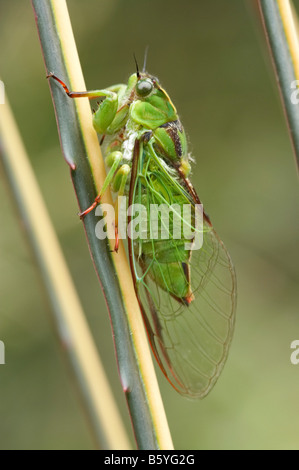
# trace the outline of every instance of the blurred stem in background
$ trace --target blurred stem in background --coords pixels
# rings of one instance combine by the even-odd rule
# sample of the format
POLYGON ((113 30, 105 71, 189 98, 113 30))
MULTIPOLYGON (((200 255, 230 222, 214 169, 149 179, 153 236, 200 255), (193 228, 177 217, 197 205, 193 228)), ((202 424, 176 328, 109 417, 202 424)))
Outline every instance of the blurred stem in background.
POLYGON ((24 220, 31 244, 35 253, 38 266, 43 278, 52 303, 55 322, 60 341, 72 365, 76 380, 82 396, 85 410, 92 427, 96 439, 96 443, 99 448, 117 449, 129 449, 130 445, 100 360, 75 289, 40 191, 8 103, 6 95, 5 104, 1 105, 0 122, 0 141, 1 155, 14 197, 22 218, 24 220))
POLYGON ((279 87, 286 116, 289 130, 297 162, 297 168, 299 165, 299 67, 299 48, 298 25, 298 18, 294 7, 291 1, 287 0, 259 0, 259 4, 265 31, 272 57, 279 87))
MULTIPOLYGON (((106 240, 100 240, 96 237, 95 228, 97 221, 93 214, 89 214, 83 221, 89 247, 96 271, 100 280, 109 310, 121 382, 127 400, 137 444, 140 449, 172 449, 172 443, 147 340, 124 248, 121 243, 118 253, 111 254, 111 248, 106 240)), ((105 177, 105 169, 97 136, 92 126, 90 105, 87 99, 70 100, 58 84, 51 80, 50 84, 59 132, 61 145, 65 158, 71 169, 71 176, 81 211, 87 208, 95 198, 103 184, 105 177)), ((51 71, 67 82, 71 89, 77 91, 86 90, 65 0, 32 0, 37 26, 46 67, 47 76, 51 71)), ((109 239, 114 238, 113 224, 106 218, 108 235, 109 239)), ((102 202, 112 203, 111 196, 105 193, 102 202)))

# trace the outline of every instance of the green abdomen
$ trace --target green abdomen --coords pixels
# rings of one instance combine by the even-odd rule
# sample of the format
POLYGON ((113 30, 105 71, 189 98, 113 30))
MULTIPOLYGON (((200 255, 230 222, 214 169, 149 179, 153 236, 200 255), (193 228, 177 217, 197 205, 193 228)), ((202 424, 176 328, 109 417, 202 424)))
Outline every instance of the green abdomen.
POLYGON ((141 203, 147 207, 148 211, 146 236, 141 239, 137 239, 134 244, 135 255, 138 258, 143 271, 161 288, 166 291, 180 302, 188 304, 193 300, 192 294, 189 263, 191 255, 191 250, 185 248, 186 244, 190 245, 190 238, 184 238, 184 229, 182 220, 183 212, 183 204, 186 204, 186 198, 180 194, 172 194, 173 188, 166 188, 161 179, 157 180, 152 174, 149 183, 157 190, 156 197, 151 193, 151 200, 149 201, 149 192, 144 191, 141 197, 141 203), (174 211, 170 210, 170 206, 174 207, 174 211), (157 218, 157 208, 159 208, 158 214, 157 218))

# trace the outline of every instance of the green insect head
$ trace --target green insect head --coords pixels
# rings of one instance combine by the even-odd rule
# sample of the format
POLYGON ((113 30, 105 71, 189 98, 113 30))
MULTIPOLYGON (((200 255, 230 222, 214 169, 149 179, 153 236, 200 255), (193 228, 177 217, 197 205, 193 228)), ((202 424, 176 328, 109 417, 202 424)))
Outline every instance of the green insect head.
POLYGON ((137 72, 130 76, 128 83, 128 88, 130 92, 131 107, 130 112, 132 119, 140 125, 153 130, 166 123, 177 119, 177 112, 167 93, 161 86, 156 78, 145 72, 137 72))

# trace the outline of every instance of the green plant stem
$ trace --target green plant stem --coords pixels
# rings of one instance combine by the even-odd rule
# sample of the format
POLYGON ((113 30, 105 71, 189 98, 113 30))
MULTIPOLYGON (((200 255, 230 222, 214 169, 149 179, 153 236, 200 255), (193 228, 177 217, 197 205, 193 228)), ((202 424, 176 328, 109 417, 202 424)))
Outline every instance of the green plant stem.
MULTIPOLYGON (((124 249, 121 245, 118 253, 111 254, 109 245, 106 240, 98 240, 95 233, 96 217, 91 213, 84 218, 84 226, 93 262, 101 283, 110 313, 120 378, 126 396, 138 447, 142 449, 172 449, 172 443, 144 329, 124 249)), ((83 210, 90 206, 103 183, 105 176, 104 164, 101 158, 97 136, 92 127, 90 106, 87 99, 70 100, 59 85, 52 80, 50 84, 54 104, 63 153, 71 169, 71 175, 80 209, 83 210)), ((85 86, 76 49, 65 0, 32 0, 47 73, 53 72, 67 82, 71 89, 78 91, 84 90, 85 86)), ((107 227, 111 234, 112 224, 107 219, 107 227)), ((107 194, 107 200, 102 202, 112 201, 107 194)))
POLYGON ((299 45, 297 29, 297 19, 294 15, 294 11, 289 0, 259 0, 259 4, 265 31, 273 61, 277 78, 277 82, 280 90, 291 139, 298 167, 299 165, 299 103, 292 102, 291 97, 295 90, 291 85, 295 83, 299 78, 299 45))
POLYGON ((6 97, 5 105, 1 105, 0 122, 0 131, 1 155, 15 201, 25 224, 33 250, 36 256, 37 265, 41 273, 53 307, 53 315, 60 341, 69 359, 73 369, 76 382, 83 398, 82 402, 93 431, 97 447, 112 449, 129 449, 130 445, 111 391, 95 345, 84 315, 78 296, 67 267, 53 227, 15 122, 6 97))

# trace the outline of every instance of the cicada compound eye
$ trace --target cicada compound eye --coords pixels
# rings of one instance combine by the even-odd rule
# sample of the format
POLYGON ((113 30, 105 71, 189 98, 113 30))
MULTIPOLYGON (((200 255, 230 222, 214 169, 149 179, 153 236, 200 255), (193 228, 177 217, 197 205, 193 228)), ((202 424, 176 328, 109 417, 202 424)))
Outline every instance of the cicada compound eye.
POLYGON ((150 79, 146 78, 138 81, 136 85, 136 90, 137 94, 141 97, 145 97, 149 95, 152 92, 153 88, 153 83, 150 79))

